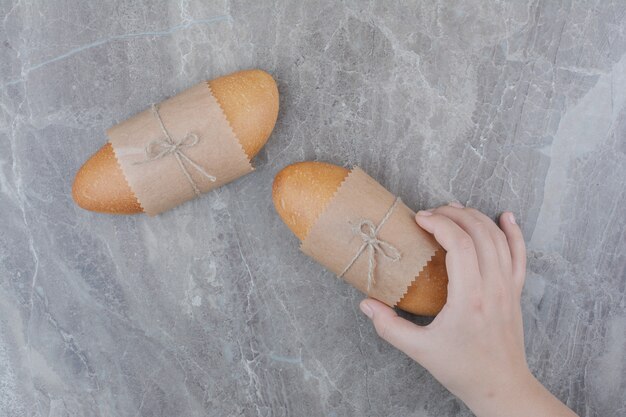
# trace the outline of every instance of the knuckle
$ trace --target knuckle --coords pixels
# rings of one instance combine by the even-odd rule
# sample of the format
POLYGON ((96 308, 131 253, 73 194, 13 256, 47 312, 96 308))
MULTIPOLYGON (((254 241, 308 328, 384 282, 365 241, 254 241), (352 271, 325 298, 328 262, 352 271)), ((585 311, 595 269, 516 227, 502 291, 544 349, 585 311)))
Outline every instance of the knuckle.
POLYGON ((473 241, 470 236, 465 234, 466 235, 461 235, 457 240, 457 244, 459 249, 466 251, 472 250, 474 249, 474 245, 473 241))
POLYGON ((508 245, 507 237, 503 231, 499 229, 496 229, 495 233, 495 237, 498 242, 499 243, 508 245))
POLYGON ((484 216, 486 215, 474 208, 468 208, 467 211, 472 217, 480 221, 483 221, 488 220, 488 217, 484 216))
POLYGON ((483 297, 475 296, 469 300, 469 306, 472 312, 476 313, 480 313, 483 311, 484 307, 484 300, 481 298, 483 297))
POLYGON ((479 219, 475 219, 471 224, 472 229, 479 232, 484 231, 487 227, 487 225, 483 220, 479 219))
POLYGON ((443 206, 435 209, 431 212, 435 215, 438 216, 443 219, 449 219, 449 212, 445 206, 443 206))
POLYGON ((390 334, 390 323, 386 320, 381 320, 375 323, 375 328, 377 333, 382 339, 387 340, 390 334))

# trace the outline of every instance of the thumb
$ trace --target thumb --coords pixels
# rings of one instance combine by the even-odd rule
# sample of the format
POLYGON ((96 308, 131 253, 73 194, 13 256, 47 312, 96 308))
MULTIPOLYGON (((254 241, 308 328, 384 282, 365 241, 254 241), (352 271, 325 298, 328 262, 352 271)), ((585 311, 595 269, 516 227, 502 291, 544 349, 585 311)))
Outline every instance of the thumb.
POLYGON ((424 338, 425 329, 418 326, 403 318, 399 317, 393 309, 382 303, 376 300, 370 298, 364 300, 360 303, 360 307, 363 313, 371 319, 378 335, 383 339, 415 360, 416 360, 421 348, 424 338))

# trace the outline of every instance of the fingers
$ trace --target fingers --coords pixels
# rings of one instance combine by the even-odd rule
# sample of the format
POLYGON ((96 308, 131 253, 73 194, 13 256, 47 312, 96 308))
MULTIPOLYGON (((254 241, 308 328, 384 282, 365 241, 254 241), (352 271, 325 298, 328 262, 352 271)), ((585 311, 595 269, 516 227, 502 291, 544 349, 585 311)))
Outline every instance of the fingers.
POLYGON ((502 230, 498 227, 492 219, 476 209, 468 208, 468 212, 474 216, 477 220, 486 224, 491 236, 498 254, 498 258, 500 262, 500 265, 506 273, 510 273, 511 269, 511 257, 506 237, 502 230))
MULTIPOLYGON (((437 208, 433 212, 446 216, 460 226, 471 238, 475 247, 481 276, 486 280, 501 280, 502 273, 500 257, 496 243, 493 236, 496 232, 490 229, 497 227, 490 219, 474 210, 450 205, 437 208)), ((502 243, 506 244, 506 240, 502 243)), ((507 252, 506 256, 510 256, 507 252)))
POLYGON ((386 305, 374 299, 366 299, 361 302, 360 307, 364 314, 368 316, 372 321, 379 336, 398 349, 404 352, 415 360, 418 360, 420 349, 424 341, 424 334, 426 330, 398 316, 394 310, 386 305))
POLYGON ((519 293, 521 293, 525 278, 526 272, 526 249, 525 244, 521 230, 516 223, 513 213, 509 212, 505 212, 500 216, 499 223, 506 237, 511 255, 511 263, 513 280, 519 293))
POLYGON ((416 223, 432 235, 446 251, 446 266, 448 274, 448 300, 463 299, 467 298, 469 294, 479 294, 481 285, 481 279, 478 261, 474 244, 471 237, 458 225, 453 221, 445 216, 425 211, 419 211, 416 216, 416 223))

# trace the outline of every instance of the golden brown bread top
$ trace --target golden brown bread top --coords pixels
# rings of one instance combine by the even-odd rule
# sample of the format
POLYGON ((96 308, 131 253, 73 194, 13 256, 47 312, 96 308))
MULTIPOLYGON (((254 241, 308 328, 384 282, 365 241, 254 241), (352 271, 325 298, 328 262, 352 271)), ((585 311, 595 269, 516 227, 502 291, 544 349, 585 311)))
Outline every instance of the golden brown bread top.
POLYGON ((335 165, 319 162, 302 162, 290 165, 281 170, 275 177, 273 184, 272 195, 274 204, 279 215, 289 228, 300 240, 304 240, 312 226, 331 200, 339 186, 348 174, 349 170, 335 165))
MULTIPOLYGON (((252 159, 266 143, 273 129, 278 115, 279 99, 277 86, 272 76, 261 70, 254 69, 234 73, 209 81, 208 84, 214 96, 223 109, 225 115, 248 157, 252 159)), ((125 179, 116 159, 111 145, 107 143, 84 163, 76 175, 72 189, 73 200, 81 207, 93 211, 115 214, 127 214, 142 213, 142 209, 125 179)))
POLYGON ((111 145, 108 141, 104 146, 97 151, 77 172, 72 188, 72 196, 77 205, 85 209, 98 212, 116 214, 127 214, 142 213, 142 209, 126 180, 119 166, 111 145))
MULTIPOLYGON (((347 169, 327 163, 307 161, 293 164, 286 167, 276 175, 273 185, 272 196, 276 211, 289 228, 301 241, 305 239, 311 228, 334 196, 337 189, 349 173, 347 169)), ((404 310, 415 314, 429 316, 436 315, 441 309, 445 303, 447 295, 447 274, 445 266, 445 253, 442 248, 435 255, 408 289, 404 297, 398 302, 397 306, 404 310)))
POLYGON ((244 149, 250 160, 263 148, 272 132, 277 119, 279 108, 279 95, 276 83, 270 74, 261 70, 255 69, 242 71, 215 79, 208 82, 214 96, 222 108, 236 136, 244 149))

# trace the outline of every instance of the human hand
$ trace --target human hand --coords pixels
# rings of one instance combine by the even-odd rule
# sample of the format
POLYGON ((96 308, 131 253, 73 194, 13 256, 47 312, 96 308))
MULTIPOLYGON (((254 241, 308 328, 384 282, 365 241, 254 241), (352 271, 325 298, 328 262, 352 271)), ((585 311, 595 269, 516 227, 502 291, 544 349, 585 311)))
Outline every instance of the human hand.
POLYGON ((447 303, 429 326, 420 327, 398 316, 393 309, 373 299, 366 299, 361 304, 362 311, 372 319, 377 332, 381 337, 425 367, 433 376, 481 417, 492 416, 542 415, 567 416, 575 415, 548 392, 530 373, 525 356, 520 299, 526 271, 526 249, 521 231, 510 211, 502 214, 499 220, 500 228, 489 218, 475 209, 465 208, 456 202, 430 211, 419 211, 415 218, 420 227, 431 233, 446 251, 446 265, 449 279, 447 303))

